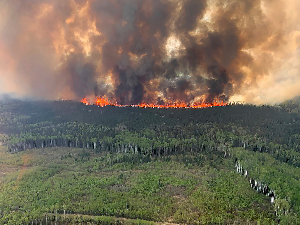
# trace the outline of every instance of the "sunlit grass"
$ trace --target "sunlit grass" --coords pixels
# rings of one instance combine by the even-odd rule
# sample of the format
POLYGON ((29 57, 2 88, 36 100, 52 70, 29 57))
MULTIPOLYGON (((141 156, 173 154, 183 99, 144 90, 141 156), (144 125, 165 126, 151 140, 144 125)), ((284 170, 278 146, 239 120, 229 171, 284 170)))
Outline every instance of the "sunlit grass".
POLYGON ((54 148, 52 149, 34 149, 15 154, 10 154, 2 149, 1 153, 3 157, 9 161, 11 165, 15 165, 17 169, 5 175, 1 184, 0 207, 4 215, 0 222, 5 222, 14 215, 19 221, 25 221, 29 218, 43 219, 47 214, 63 220, 63 212, 66 212, 68 221, 74 220, 78 217, 83 221, 95 221, 96 216, 110 216, 107 218, 124 218, 139 219, 147 221, 182 223, 230 223, 236 221, 244 222, 249 221, 257 221, 260 217, 263 224, 273 220, 269 201, 263 196, 257 195, 249 186, 247 180, 232 171, 233 163, 227 158, 222 165, 214 165, 214 161, 206 161, 197 165, 193 160, 197 155, 189 156, 178 155, 158 158, 125 154, 94 153, 90 149, 54 148), (87 215, 79 217, 69 215, 87 215), (263 207, 263 211, 258 210, 263 207), (20 210, 24 214, 19 214, 20 210))

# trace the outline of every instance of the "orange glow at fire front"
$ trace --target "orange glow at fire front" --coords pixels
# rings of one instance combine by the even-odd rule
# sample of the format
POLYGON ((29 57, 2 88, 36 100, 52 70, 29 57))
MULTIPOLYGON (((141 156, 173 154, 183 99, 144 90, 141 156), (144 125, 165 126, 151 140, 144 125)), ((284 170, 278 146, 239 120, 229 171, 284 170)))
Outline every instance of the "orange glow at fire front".
POLYGON ((86 105, 96 105, 100 107, 110 106, 121 107, 130 107, 149 108, 190 108, 194 109, 199 108, 205 108, 217 106, 226 106, 229 104, 222 102, 224 101, 219 102, 207 103, 197 103, 189 104, 182 102, 178 102, 166 103, 162 105, 161 104, 147 103, 142 103, 135 105, 121 105, 116 102, 110 101, 107 97, 103 96, 105 97, 97 97, 94 102, 89 102, 86 97, 82 99, 81 102, 86 105))

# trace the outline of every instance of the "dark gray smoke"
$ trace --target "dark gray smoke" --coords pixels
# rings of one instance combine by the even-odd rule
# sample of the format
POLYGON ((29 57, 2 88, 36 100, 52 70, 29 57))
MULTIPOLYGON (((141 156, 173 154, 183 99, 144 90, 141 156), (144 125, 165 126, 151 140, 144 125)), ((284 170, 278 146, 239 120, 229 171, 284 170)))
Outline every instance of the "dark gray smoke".
MULTIPOLYGON (((1 79, 7 87, 2 87, 4 91, 10 90, 29 96, 39 96, 43 98, 67 98, 80 99, 87 96, 104 95, 115 99, 121 104, 136 104, 141 102, 182 101, 188 102, 199 101, 229 100, 231 96, 243 93, 244 89, 257 85, 256 81, 268 74, 274 66, 273 54, 285 43, 283 30, 276 26, 268 16, 268 1, 258 0, 209 0, 108 0, 3 0, 0 6, 6 12, 0 21, 0 39, 1 79)), ((270 4, 273 10, 280 10, 270 4)))

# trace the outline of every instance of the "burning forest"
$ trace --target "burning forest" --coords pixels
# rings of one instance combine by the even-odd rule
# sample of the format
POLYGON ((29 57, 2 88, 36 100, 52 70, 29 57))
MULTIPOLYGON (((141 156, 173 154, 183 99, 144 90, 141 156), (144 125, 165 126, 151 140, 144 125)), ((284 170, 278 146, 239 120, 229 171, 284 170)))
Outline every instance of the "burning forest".
POLYGON ((104 96, 105 97, 96 97, 96 99, 92 102, 88 101, 87 98, 83 98, 80 102, 86 105, 96 105, 100 107, 110 106, 121 107, 129 107, 150 108, 188 108, 192 109, 203 108, 213 107, 220 106, 226 106, 229 104, 222 102, 202 103, 198 103, 188 104, 184 102, 169 102, 162 104, 147 103, 143 103, 127 105, 123 105, 119 104, 115 101, 112 101, 108 99, 108 98, 104 96))
POLYGON ((237 100, 255 103, 267 102, 272 103, 300 94, 296 87, 300 85, 298 61, 300 39, 298 8, 300 2, 292 0, 288 1, 247 0, 243 1, 233 0, 222 1, 218 0, 128 0, 124 1, 114 0, 33 0, 3 0, 0 4, 0 76, 2 93, 12 92, 19 96, 47 99, 70 99, 79 101, 84 98, 93 103, 96 96, 106 96, 114 101, 99 104, 162 106, 185 104, 190 107, 197 107, 203 103, 207 105, 237 100))
POLYGON ((300 217, 300 97, 287 101, 300 94, 300 25, 300 0, 9 0, 0 0, 0 224, 230 224, 298 224, 300 217))

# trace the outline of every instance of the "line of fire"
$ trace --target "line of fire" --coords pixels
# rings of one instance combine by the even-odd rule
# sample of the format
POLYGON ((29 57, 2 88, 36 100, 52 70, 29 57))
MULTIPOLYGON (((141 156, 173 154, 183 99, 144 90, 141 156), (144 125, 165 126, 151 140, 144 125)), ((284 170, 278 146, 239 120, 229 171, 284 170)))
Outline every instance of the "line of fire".
POLYGON ((96 97, 94 101, 95 102, 88 101, 87 98, 82 98, 81 102, 86 105, 96 105, 100 107, 112 106, 119 107, 129 107, 150 108, 163 108, 161 109, 168 108, 188 108, 192 109, 203 108, 213 107, 222 106, 226 106, 229 104, 222 101, 220 102, 204 103, 200 103, 196 102, 192 104, 190 104, 183 102, 170 102, 162 104, 146 103, 135 104, 127 105, 118 104, 116 101, 112 101, 110 100, 105 96, 101 97, 96 97))

